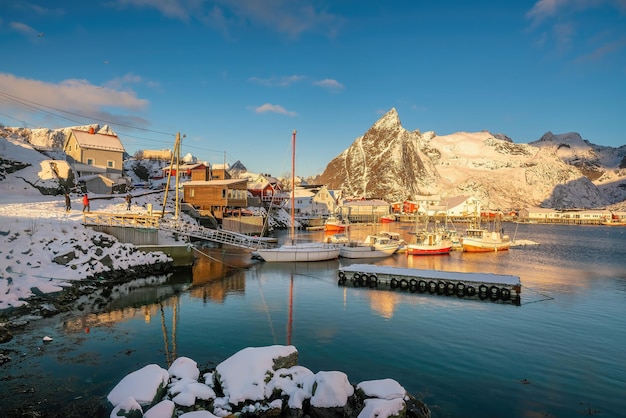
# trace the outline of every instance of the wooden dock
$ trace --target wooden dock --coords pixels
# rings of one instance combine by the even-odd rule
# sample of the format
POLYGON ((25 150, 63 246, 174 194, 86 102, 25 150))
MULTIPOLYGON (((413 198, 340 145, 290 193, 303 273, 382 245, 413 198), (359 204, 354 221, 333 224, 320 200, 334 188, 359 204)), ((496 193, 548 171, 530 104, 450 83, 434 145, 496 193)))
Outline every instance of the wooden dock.
POLYGON ((519 276, 486 273, 449 272, 437 270, 427 270, 365 264, 355 264, 338 268, 338 284, 345 286, 361 287, 407 291, 413 293, 425 293, 475 299, 497 301, 520 304, 521 295, 521 282, 519 276))

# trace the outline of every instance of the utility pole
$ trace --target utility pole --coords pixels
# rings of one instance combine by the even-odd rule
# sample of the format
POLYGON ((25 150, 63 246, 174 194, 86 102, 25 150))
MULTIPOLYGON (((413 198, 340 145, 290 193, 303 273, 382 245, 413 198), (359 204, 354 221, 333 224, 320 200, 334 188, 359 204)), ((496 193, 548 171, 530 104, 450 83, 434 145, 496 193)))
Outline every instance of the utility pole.
POLYGON ((172 172, 174 165, 174 161, 176 161, 176 180, 175 184, 176 190, 175 196, 176 200, 175 205, 175 219, 178 219, 179 215, 179 196, 180 156, 180 134, 179 131, 176 135, 176 138, 173 152, 171 157, 170 166, 167 179, 162 209, 161 216, 163 219, 167 200, 172 172))

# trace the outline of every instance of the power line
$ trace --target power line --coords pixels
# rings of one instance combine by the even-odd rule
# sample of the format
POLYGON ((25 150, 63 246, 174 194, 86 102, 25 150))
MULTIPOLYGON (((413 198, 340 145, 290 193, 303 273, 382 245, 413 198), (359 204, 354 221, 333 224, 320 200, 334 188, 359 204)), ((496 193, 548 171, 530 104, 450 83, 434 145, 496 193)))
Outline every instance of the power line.
POLYGON ((6 98, 36 110, 69 120, 75 123, 82 123, 66 117, 50 112, 40 108, 45 108, 50 109, 70 115, 79 117, 81 118, 94 120, 111 125, 121 126, 138 130, 171 136, 175 136, 176 134, 143 128, 119 122, 115 122, 76 113, 32 101, 15 96, 5 92, 0 91, 0 95, 6 98))

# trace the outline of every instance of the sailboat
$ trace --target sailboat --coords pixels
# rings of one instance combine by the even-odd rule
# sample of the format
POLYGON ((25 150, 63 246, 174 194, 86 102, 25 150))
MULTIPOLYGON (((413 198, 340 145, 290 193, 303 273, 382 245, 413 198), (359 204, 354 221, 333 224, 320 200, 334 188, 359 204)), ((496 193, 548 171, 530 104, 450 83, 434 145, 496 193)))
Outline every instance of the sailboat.
POLYGON ((254 256, 259 257, 267 262, 298 262, 321 261, 335 259, 339 257, 339 248, 319 242, 299 243, 295 243, 295 159, 296 131, 294 130, 292 136, 292 174, 291 197, 291 218, 290 243, 275 248, 259 249, 253 253, 254 256))

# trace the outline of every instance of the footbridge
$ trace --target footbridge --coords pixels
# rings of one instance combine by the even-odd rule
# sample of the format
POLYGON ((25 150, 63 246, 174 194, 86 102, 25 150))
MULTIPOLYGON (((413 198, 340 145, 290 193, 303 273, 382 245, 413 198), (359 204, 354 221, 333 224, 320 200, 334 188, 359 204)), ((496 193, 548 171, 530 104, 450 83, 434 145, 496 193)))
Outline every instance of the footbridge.
POLYGON ((261 237, 254 237, 239 233, 220 229, 213 229, 175 219, 165 219, 158 215, 146 214, 124 214, 93 212, 84 212, 83 217, 83 224, 92 227, 97 230, 113 235, 123 242, 129 242, 135 244, 157 244, 157 242, 146 242, 151 235, 158 240, 158 231, 164 231, 195 238, 252 250, 271 248, 276 245, 272 242, 261 237))

